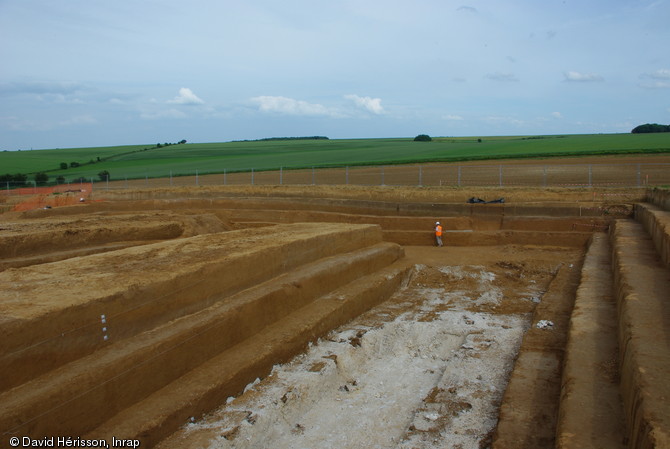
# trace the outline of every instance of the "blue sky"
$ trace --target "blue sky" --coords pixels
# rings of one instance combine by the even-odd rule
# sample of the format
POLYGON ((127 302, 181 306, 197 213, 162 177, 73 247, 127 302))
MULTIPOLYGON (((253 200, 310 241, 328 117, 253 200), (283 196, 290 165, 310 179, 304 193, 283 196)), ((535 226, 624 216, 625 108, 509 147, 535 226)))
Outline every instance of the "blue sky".
POLYGON ((187 141, 208 142, 283 136, 323 135, 333 138, 410 137, 423 133, 435 136, 466 136, 628 132, 636 125, 649 122, 670 124, 670 0, 546 0, 542 1, 458 0, 284 0, 217 1, 193 0, 0 0, 0 149, 57 148, 187 141))

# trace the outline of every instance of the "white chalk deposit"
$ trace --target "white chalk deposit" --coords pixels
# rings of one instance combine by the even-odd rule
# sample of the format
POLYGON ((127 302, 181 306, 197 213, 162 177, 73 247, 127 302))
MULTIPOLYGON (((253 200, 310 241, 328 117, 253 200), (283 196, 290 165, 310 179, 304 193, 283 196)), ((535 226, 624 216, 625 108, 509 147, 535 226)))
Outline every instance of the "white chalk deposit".
MULTIPOLYGON (((524 332, 528 327, 529 316, 472 312, 479 303, 496 303, 503 300, 501 291, 493 284, 496 276, 478 267, 468 267, 467 276, 476 276, 477 289, 467 292, 415 286, 397 293, 396 300, 375 309, 316 343, 305 353, 287 364, 275 367, 271 376, 248 386, 246 392, 203 420, 188 425, 181 434, 183 438, 210 448, 272 448, 276 449, 323 448, 432 448, 457 447, 462 449, 487 447, 497 420, 498 409, 524 332)), ((443 273, 464 275, 444 267, 443 273)))

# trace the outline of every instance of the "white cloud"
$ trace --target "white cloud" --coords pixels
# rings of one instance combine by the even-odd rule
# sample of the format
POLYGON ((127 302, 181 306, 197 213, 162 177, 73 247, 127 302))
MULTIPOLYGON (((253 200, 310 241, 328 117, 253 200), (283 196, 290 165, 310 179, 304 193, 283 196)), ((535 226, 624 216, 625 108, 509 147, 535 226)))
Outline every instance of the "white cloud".
POLYGON ((467 6, 463 5, 459 7, 458 6, 457 11, 460 11, 470 13, 477 13, 478 11, 475 7, 467 6))
POLYGON ((489 116, 484 118, 484 120, 490 123, 498 125, 514 125, 516 126, 525 125, 524 121, 513 117, 507 116, 489 116))
POLYGON ((503 73, 497 72, 495 73, 488 74, 487 73, 486 78, 496 81, 507 82, 518 82, 519 80, 514 74, 510 73, 503 73))
POLYGON ((0 94, 26 94, 43 95, 50 94, 71 95, 83 90, 85 88, 81 84, 66 82, 30 82, 0 83, 0 94))
POLYGON ((351 100, 359 107, 367 110, 375 114, 383 114, 385 111, 381 104, 381 98, 361 97, 354 94, 346 95, 345 94, 345 98, 351 100))
POLYGON ((574 71, 569 71, 564 73, 565 81, 570 82, 601 82, 605 80, 601 75, 591 73, 587 74, 574 71))
POLYGON ((670 80, 670 69, 659 69, 654 72, 645 74, 643 75, 650 78, 655 79, 666 80, 670 80))
POLYGON ((183 112, 172 108, 173 109, 160 110, 152 112, 144 112, 139 116, 143 119, 151 120, 162 119, 179 119, 187 117, 183 112))
POLYGON ((32 120, 25 120, 20 118, 16 116, 5 116, 0 118, 0 127, 13 131, 41 131, 50 129, 50 127, 45 126, 32 120))
POLYGON ((556 118, 557 119, 562 119, 563 117, 561 113, 557 111, 551 113, 552 117, 556 118))
POLYGON ((464 120, 462 116, 457 115, 453 115, 449 114, 451 115, 446 115, 442 117, 444 120, 459 121, 464 120))
POLYGON ((61 94, 44 94, 37 96, 38 100, 46 102, 60 103, 69 104, 84 104, 84 101, 78 98, 74 98, 74 97, 61 94))
POLYGON ((194 94, 190 88, 179 88, 179 93, 173 100, 169 100, 167 103, 176 104, 183 104, 188 105, 203 104, 204 101, 194 94))
POLYGON ((38 119, 25 119, 15 116, 8 116, 0 117, 0 128, 4 128, 15 131, 37 131, 42 132, 54 130, 62 127, 66 127, 84 125, 94 125, 99 122, 91 115, 85 114, 87 115, 79 115, 57 121, 38 119))
POLYGON ((50 103, 75 104, 84 104, 84 101, 78 96, 90 94, 90 89, 80 84, 64 82, 14 82, 12 83, 0 83, 0 96, 28 96, 36 99, 41 102, 50 103))
POLYGON ((640 83, 639 84, 640 87, 647 89, 665 89, 670 88, 670 81, 656 80, 652 81, 647 81, 640 83))
POLYGON ((96 119, 90 115, 79 115, 81 116, 76 116, 66 120, 59 122, 59 125, 64 126, 88 125, 97 123, 96 119))
POLYGON ((281 96, 259 96, 250 99, 259 105, 259 110, 263 112, 272 112, 291 115, 322 116, 338 116, 336 112, 320 104, 311 103, 281 96))
POLYGON ((653 72, 641 74, 640 77, 645 80, 638 85, 641 87, 647 89, 663 89, 670 88, 670 69, 660 69, 653 72))

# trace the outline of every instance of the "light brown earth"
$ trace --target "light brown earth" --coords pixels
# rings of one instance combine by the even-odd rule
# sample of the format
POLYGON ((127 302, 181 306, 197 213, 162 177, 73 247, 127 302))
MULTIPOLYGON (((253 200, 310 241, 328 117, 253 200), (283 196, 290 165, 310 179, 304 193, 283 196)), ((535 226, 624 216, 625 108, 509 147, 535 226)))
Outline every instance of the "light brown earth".
MULTIPOLYGON (((274 228, 270 225, 306 222, 322 223, 322 232, 343 233, 342 223, 379 224, 385 241, 403 244, 404 256, 397 261, 411 273, 390 298, 336 328, 324 328, 306 349, 301 343, 241 379, 225 393, 232 398, 211 404, 179 431, 146 438, 142 447, 371 447, 538 448, 573 447, 559 434, 563 368, 573 308, 581 281, 593 268, 582 266, 592 232, 603 237, 615 219, 630 220, 634 204, 646 200, 644 188, 486 188, 235 185, 133 190, 97 191, 87 203, 75 206, 0 215, 0 325, 4 334, 3 364, 20 363, 22 374, 5 374, 3 395, 30 379, 68 366, 67 362, 108 350, 110 357, 136 349, 131 345, 105 349, 100 342, 83 347, 75 343, 86 338, 74 315, 57 317, 59 309, 86 307, 97 295, 102 303, 121 304, 127 292, 145 289, 147 312, 133 312, 123 331, 129 336, 151 327, 145 320, 158 305, 151 296, 166 297, 190 287, 189 276, 197 276, 198 290, 225 290, 223 276, 238 279, 240 288, 250 288, 282 273, 251 275, 264 263, 231 265, 225 275, 210 266, 222 253, 241 254, 302 239, 299 228, 274 228), (68 320, 77 351, 56 345, 53 354, 63 354, 46 363, 38 351, 28 362, 15 362, 11 330, 36 319, 33 337, 21 330, 25 351, 54 337, 68 320), (432 226, 436 218, 445 224, 445 248, 432 247, 432 226), (505 198, 505 204, 467 205, 468 197, 505 198), (242 237, 220 238, 234 230, 242 237), (551 321, 549 327, 538 327, 542 320, 551 321), (145 287, 147 277, 156 285, 145 287)), ((619 361, 611 333, 595 334, 595 346, 609 348, 602 369, 613 382, 619 382, 619 361)), ((22 421, 34 424, 43 412, 36 408, 4 429, 2 446, 11 434, 22 434, 22 421)), ((188 306, 190 298, 182 298, 160 319, 175 320, 206 305, 188 306)), ((570 408, 571 419, 587 429, 594 420, 589 409, 570 408)), ((292 309, 294 321, 309 320, 310 308, 292 309)), ((592 354, 575 354, 570 366, 586 365, 592 354)), ((181 370, 179 358, 159 366, 166 372, 181 370)), ((268 329, 268 340, 281 341, 287 331, 268 329)), ((332 295, 346 297, 355 288, 345 283, 332 295)), ((234 354, 240 359, 253 358, 258 348, 250 345, 250 355, 234 354)), ((624 448, 628 437, 613 432, 614 438, 624 448)), ((217 370, 196 379, 216 379, 217 370)), ((295 285, 315 282, 305 275, 295 285)), ((43 428, 60 429, 56 419, 43 428)), ((317 231, 306 227, 304 239, 317 231)), ((84 434, 98 427, 82 425, 84 434)), ((79 425, 87 419, 85 413, 78 415, 79 425)), ((622 405, 614 392, 613 404, 622 405)), ((74 434, 77 423, 67 425, 74 434)))

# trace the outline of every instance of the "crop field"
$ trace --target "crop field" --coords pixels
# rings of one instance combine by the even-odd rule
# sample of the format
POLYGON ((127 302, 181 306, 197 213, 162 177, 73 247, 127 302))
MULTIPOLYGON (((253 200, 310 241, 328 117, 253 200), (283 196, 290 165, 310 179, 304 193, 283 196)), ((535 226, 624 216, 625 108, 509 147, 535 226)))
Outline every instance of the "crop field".
POLYGON ((412 138, 384 139, 288 140, 247 141, 214 143, 174 144, 158 148, 155 144, 109 147, 0 152, 0 174, 46 172, 51 180, 61 176, 67 181, 83 177, 97 179, 101 171, 108 171, 112 180, 163 177, 212 173, 262 171, 269 170, 368 165, 388 165, 427 162, 451 162, 496 159, 516 159, 652 153, 670 153, 670 136, 666 133, 651 134, 613 134, 579 135, 434 138, 432 142, 414 142, 412 138), (68 169, 60 169, 61 162, 67 164, 68 169), (71 167, 73 161, 80 166, 71 167))

